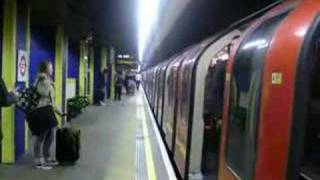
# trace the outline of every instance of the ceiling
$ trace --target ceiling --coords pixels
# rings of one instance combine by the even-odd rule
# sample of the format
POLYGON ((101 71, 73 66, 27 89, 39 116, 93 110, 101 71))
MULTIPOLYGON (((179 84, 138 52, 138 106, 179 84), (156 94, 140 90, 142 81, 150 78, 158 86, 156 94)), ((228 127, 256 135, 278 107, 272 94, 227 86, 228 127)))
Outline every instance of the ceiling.
POLYGON ((49 28, 59 24, 64 24, 69 35, 72 40, 78 40, 85 37, 92 32, 95 44, 98 45, 111 45, 116 47, 118 51, 135 55, 137 51, 136 47, 136 15, 135 0, 57 0, 53 1, 35 0, 31 0, 31 19, 32 23, 45 26, 49 28))
MULTIPOLYGON (((186 47, 199 42, 205 38, 211 36, 225 28, 230 24, 258 10, 276 0, 175 0, 161 0, 160 18, 156 26, 153 30, 152 35, 148 42, 145 57, 148 65, 152 65, 167 59, 174 54, 180 51, 186 47)), ((48 0, 29 0, 31 3, 31 20, 33 24, 38 24, 52 28, 58 24, 64 24, 69 35, 72 40, 78 40, 85 37, 89 34, 93 34, 95 45, 110 45, 115 46, 118 52, 125 53, 129 53, 137 57, 137 15, 137 0, 56 0, 52 1, 48 0)))
MULTIPOLYGON (((203 0, 192 0, 186 4, 182 12, 172 19, 172 15, 170 18, 160 18, 158 31, 153 33, 153 37, 151 37, 148 46, 149 48, 145 55, 145 62, 147 66, 151 66, 168 59, 173 55, 181 51, 185 48, 193 44, 198 43, 206 38, 219 32, 226 28, 231 24, 255 12, 268 5, 277 1, 278 0, 203 0), (168 28, 161 28, 166 27, 168 28)), ((161 17, 169 14, 168 9, 164 8, 161 13, 161 17)), ((169 7, 172 2, 171 0, 166 6, 169 7)), ((175 7, 171 10, 175 11, 175 7)))

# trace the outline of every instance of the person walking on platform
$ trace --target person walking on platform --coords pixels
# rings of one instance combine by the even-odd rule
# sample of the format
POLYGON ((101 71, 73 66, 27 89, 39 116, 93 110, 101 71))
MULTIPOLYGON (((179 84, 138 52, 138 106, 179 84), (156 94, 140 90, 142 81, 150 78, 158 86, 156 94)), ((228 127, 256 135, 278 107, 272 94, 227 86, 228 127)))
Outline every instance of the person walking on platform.
POLYGON ((108 98, 109 90, 109 77, 108 73, 109 73, 107 69, 104 69, 103 73, 104 85, 105 83, 104 90, 105 95, 104 98, 104 102, 106 102, 108 98))
POLYGON ((141 75, 140 74, 136 74, 136 86, 138 91, 140 86, 141 80, 141 75))
POLYGON ((124 81, 122 77, 122 74, 120 73, 118 73, 115 78, 115 100, 119 100, 120 102, 121 98, 122 92, 123 81, 124 81))
POLYGON ((104 72, 103 72, 99 74, 99 79, 98 77, 99 82, 98 85, 98 89, 96 93, 96 94, 97 103, 98 101, 100 106, 105 106, 106 104, 105 105, 106 100, 105 95, 106 97, 105 90, 105 86, 106 86, 104 78, 104 72))
POLYGON ((136 82, 132 79, 129 79, 128 82, 128 95, 134 95, 136 86, 136 82))
POLYGON ((54 84, 52 79, 53 69, 51 62, 47 61, 41 63, 39 67, 39 72, 36 79, 35 84, 35 88, 39 96, 38 104, 36 109, 27 114, 27 117, 31 131, 34 136, 34 152, 33 152, 35 167, 39 169, 48 170, 52 169, 52 167, 58 165, 58 163, 55 158, 51 157, 51 146, 54 140, 55 129, 58 123, 55 116, 55 112, 61 116, 66 116, 55 104, 54 88, 54 84))

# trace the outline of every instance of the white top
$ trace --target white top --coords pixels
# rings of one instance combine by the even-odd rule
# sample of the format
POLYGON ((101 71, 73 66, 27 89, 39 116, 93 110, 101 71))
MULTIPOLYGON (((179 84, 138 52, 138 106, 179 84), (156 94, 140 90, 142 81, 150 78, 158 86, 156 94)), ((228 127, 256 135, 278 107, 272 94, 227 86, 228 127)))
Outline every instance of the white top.
POLYGON ((43 73, 39 73, 35 83, 37 87, 36 87, 38 94, 39 92, 40 97, 38 105, 38 108, 43 107, 51 104, 56 112, 57 113, 61 115, 62 113, 61 109, 55 105, 55 95, 53 82, 50 77, 43 73))
POLYGON ((141 75, 140 74, 136 74, 136 79, 137 81, 141 81, 141 75))

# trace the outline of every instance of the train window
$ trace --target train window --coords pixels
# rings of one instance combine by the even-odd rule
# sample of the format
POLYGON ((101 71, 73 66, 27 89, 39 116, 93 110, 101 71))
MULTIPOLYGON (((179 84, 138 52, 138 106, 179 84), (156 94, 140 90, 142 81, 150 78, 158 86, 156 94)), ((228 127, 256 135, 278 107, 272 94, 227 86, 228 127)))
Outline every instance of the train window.
POLYGON ((243 40, 235 57, 233 67, 233 73, 231 81, 231 89, 228 122, 227 126, 226 159, 228 166, 242 179, 253 179, 254 170, 256 155, 256 141, 260 104, 261 82, 263 71, 263 65, 265 56, 273 35, 278 24, 285 18, 288 13, 286 13, 275 17, 271 18, 263 23, 243 40))
POLYGON ((229 53, 228 46, 227 46, 222 50, 212 59, 208 69, 205 81, 205 89, 204 96, 205 96, 204 100, 203 109, 204 109, 203 114, 203 118, 205 121, 213 117, 216 119, 221 119, 223 106, 223 98, 225 74, 226 67, 228 58, 229 58, 229 53))
MULTIPOLYGON (((320 79, 320 73, 319 71, 320 67, 320 63, 318 58, 314 68, 314 70, 311 76, 310 91, 307 114, 305 119, 306 125, 304 140, 303 157, 301 165, 301 178, 299 179, 315 180, 320 178, 320 120, 319 122, 320 114, 320 85, 319 87, 320 79)), ((313 56, 311 57, 319 57, 320 53, 320 41, 317 42, 316 52, 311 52, 313 56)))
POLYGON ((181 103, 181 109, 180 116, 184 122, 186 124, 187 124, 189 115, 190 96, 190 92, 191 76, 191 68, 193 67, 185 67, 182 79, 182 90, 181 103))
POLYGON ((203 108, 203 118, 205 127, 204 132, 204 138, 202 154, 202 171, 204 175, 209 176, 213 176, 217 178, 218 162, 218 149, 220 144, 221 130, 220 124, 223 110, 223 102, 224 92, 225 76, 227 61, 229 55, 227 47, 222 50, 212 59, 208 69, 205 81, 204 101, 203 108))

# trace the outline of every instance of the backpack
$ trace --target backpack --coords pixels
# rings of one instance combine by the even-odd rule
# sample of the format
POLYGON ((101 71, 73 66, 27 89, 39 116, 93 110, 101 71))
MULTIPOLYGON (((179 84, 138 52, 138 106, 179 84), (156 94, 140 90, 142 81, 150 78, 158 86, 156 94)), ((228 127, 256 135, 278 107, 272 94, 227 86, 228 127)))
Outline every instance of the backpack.
POLYGON ((37 91, 37 82, 36 86, 32 86, 28 88, 24 89, 19 97, 17 102, 16 104, 18 108, 22 110, 22 111, 26 113, 30 113, 32 111, 37 108, 40 98, 40 96, 38 92, 37 91))

